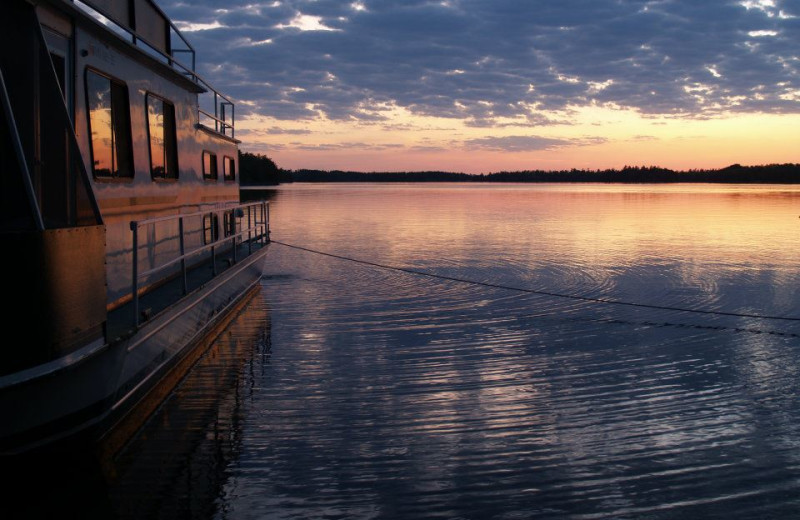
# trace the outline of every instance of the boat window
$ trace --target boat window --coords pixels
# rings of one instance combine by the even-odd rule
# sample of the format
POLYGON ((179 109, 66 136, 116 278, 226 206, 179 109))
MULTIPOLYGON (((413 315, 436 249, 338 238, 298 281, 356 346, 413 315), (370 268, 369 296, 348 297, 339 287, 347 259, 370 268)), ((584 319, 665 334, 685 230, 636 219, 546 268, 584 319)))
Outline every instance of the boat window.
POLYGON ((97 177, 133 177, 133 164, 128 97, 127 89, 124 84, 91 70, 86 70, 86 87, 93 174, 97 177))
POLYGON ((228 156, 224 156, 223 160, 224 180, 227 181, 234 181, 236 173, 236 166, 235 162, 233 158, 228 156))
POLYGON ((174 105, 167 101, 148 92, 146 98, 147 114, 150 150, 151 168, 151 174, 154 179, 178 179, 178 173, 175 116, 174 105))
POLYGON ((224 212, 224 236, 227 237, 235 235, 237 231, 241 226, 234 210, 224 212))
POLYGON ((214 213, 208 213, 203 216, 204 244, 210 244, 218 240, 218 216, 214 213))
POLYGON ((217 158, 216 154, 207 151, 203 151, 203 175, 204 179, 209 180, 217 180, 218 176, 217 158))

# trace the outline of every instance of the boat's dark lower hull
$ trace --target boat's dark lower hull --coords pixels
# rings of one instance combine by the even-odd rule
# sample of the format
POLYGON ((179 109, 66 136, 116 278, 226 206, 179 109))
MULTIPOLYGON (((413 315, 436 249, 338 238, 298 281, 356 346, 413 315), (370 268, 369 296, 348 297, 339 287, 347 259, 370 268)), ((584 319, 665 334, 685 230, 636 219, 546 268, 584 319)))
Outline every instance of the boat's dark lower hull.
MULTIPOLYGON (((110 427, 123 425, 123 430, 133 430, 141 420, 130 420, 133 411, 139 419, 148 416, 158 395, 165 395, 179 380, 208 343, 205 339, 236 309, 238 304, 261 279, 267 246, 250 255, 141 325, 132 335, 114 342, 90 344, 68 356, 25 371, 0 377, 0 414, 8 419, 0 423, 0 452, 7 454, 18 453, 45 446, 80 434, 95 438, 101 435, 108 436, 110 427)), ((124 432, 112 435, 112 446, 124 442, 124 432)))

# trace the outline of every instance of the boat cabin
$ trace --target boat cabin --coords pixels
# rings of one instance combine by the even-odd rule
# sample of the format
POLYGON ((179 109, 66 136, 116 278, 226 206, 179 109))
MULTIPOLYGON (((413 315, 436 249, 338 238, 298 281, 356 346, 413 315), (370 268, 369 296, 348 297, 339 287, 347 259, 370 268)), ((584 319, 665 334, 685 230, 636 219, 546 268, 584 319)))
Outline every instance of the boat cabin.
POLYGON ((110 314, 134 303, 133 329, 151 312, 138 307, 138 298, 153 289, 206 261, 208 249, 213 262, 226 250, 233 253, 257 231, 265 232, 266 206, 239 206, 238 151, 235 135, 234 102, 213 88, 195 72, 195 51, 153 0, 4 0, 0 25, 5 40, 0 56, 0 145, 3 151, 0 161, 0 233, 5 244, 2 262, 15 300, 2 322, 8 327, 34 319, 40 325, 29 332, 31 346, 0 348, 0 377, 69 355, 88 345, 108 344, 126 333, 130 320, 120 320, 115 330, 110 314), (189 251, 202 253, 190 258, 189 251))

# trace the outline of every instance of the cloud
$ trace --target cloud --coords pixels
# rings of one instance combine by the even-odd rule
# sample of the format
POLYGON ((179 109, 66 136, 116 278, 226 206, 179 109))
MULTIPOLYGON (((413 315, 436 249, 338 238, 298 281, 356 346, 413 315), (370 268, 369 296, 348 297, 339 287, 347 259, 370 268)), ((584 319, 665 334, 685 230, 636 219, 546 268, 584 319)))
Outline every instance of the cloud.
POLYGON ((409 150, 413 152, 424 153, 437 153, 446 152, 450 150, 450 148, 440 146, 432 145, 415 145, 410 147, 409 146, 409 150))
POLYGON ((176 25, 180 31, 185 32, 183 33, 217 29, 226 27, 218 21, 215 20, 209 23, 200 23, 184 22, 182 21, 176 22, 176 25))
POLYGON ((497 137, 491 137, 475 138, 464 141, 464 147, 469 150, 481 150, 511 152, 526 152, 546 150, 570 146, 580 146, 604 143, 605 139, 596 137, 576 139, 562 139, 534 136, 501 136, 497 137))
POLYGON ((280 29, 296 29, 302 31, 334 31, 341 30, 326 26, 323 22, 322 17, 318 16, 306 15, 298 12, 295 17, 287 23, 275 26, 280 29))
POLYGON ((321 152, 346 151, 379 152, 396 149, 404 149, 405 145, 397 143, 378 143, 356 142, 342 142, 340 143, 306 144, 302 143, 292 143, 294 149, 309 152, 321 152))
POLYGON ((246 136, 257 135, 261 136, 270 135, 308 135, 312 133, 309 129, 290 129, 273 126, 273 127, 262 129, 241 129, 236 132, 241 136, 246 136))
POLYGON ((367 0, 349 3, 331 0, 225 1, 198 0, 191 3, 165 1, 161 5, 180 27, 197 30, 187 35, 197 50, 201 73, 225 93, 253 103, 241 109, 287 120, 324 118, 349 121, 381 121, 387 117, 386 106, 402 107, 414 114, 457 119, 479 128, 503 124, 539 126, 564 123, 550 114, 572 107, 596 105, 633 109, 647 115, 705 118, 728 112, 800 113, 800 60, 796 42, 800 40, 800 4, 787 0, 706 0, 700 3, 692 0, 567 0, 560 2, 521 2, 517 0, 454 0, 450 2, 367 0))

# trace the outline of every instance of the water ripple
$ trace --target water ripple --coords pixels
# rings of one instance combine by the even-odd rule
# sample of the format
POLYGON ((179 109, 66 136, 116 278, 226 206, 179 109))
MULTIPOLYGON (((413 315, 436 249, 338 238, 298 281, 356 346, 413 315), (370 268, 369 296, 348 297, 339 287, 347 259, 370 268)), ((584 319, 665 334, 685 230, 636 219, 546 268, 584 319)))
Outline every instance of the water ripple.
MULTIPOLYGON (((262 281, 262 304, 269 314, 269 349, 247 363, 246 383, 239 391, 229 436, 234 441, 222 473, 213 516, 220 519, 277 518, 788 518, 800 511, 800 355, 800 324, 652 309, 619 307, 431 279, 273 246, 268 255, 268 271, 262 281)), ((800 315, 800 254, 794 249, 798 190, 625 187, 558 187, 360 186, 282 187, 272 201, 275 238, 344 255, 453 277, 602 298, 753 314, 800 315)))

